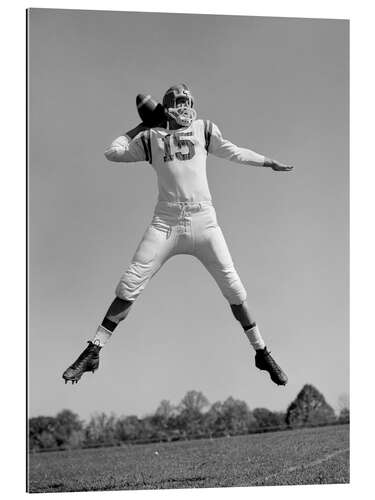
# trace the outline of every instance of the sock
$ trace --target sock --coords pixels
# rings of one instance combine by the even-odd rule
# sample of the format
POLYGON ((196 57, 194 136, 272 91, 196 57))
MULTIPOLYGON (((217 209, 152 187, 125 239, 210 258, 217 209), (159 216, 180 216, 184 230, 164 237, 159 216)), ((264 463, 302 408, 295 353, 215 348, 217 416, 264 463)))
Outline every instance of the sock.
POLYGON ((254 322, 252 323, 250 323, 246 325, 242 325, 242 326, 244 330, 245 331, 250 329, 256 326, 256 323, 254 322))
POLYGON ((102 347, 104 346, 106 342, 111 338, 112 332, 108 330, 101 325, 100 325, 97 330, 95 335, 91 342, 102 347))
POLYGON ((262 338, 258 328, 257 325, 256 325, 251 328, 245 331, 245 333, 250 342, 250 343, 255 350, 262 349, 264 349, 265 345, 265 343, 262 338))
POLYGON ((111 332, 113 332, 118 325, 118 324, 110 320, 106 317, 105 317, 102 322, 101 326, 103 326, 103 327, 111 332))

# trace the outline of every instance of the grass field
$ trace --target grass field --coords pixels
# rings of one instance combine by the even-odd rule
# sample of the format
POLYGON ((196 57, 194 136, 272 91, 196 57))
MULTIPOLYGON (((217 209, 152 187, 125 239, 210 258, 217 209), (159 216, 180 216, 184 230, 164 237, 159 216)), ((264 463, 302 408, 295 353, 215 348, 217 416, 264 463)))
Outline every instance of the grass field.
POLYGON ((213 439, 105 448, 31 454, 29 462, 29 492, 49 492, 106 490, 219 487, 267 485, 279 485, 349 483, 349 425, 307 429, 213 439))

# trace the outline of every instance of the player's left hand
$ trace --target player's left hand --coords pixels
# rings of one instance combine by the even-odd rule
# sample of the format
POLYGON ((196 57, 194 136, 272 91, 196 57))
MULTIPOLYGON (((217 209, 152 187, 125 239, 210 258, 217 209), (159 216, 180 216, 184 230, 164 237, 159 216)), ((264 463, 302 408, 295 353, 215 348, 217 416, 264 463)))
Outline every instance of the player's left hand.
POLYGON ((272 168, 273 171, 289 171, 293 170, 294 167, 290 165, 286 165, 270 159, 266 159, 263 166, 272 168))
POLYGON ((271 166, 272 170, 275 171, 289 171, 293 170, 294 167, 290 165, 286 165, 275 162, 273 162, 273 164, 271 166))

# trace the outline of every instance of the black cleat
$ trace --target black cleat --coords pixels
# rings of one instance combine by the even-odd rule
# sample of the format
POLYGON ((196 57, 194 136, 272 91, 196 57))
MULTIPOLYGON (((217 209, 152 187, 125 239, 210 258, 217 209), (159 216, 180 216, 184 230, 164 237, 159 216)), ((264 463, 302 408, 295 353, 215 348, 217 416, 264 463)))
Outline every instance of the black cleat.
POLYGON ((257 349, 255 357, 255 364, 258 369, 267 371, 270 375, 271 379, 275 384, 280 385, 286 385, 288 380, 287 376, 278 365, 269 352, 266 347, 263 349, 257 349))
POLYGON ((90 341, 87 343, 89 344, 86 348, 80 355, 77 359, 70 367, 66 369, 62 376, 66 384, 69 380, 73 384, 79 381, 84 372, 92 371, 93 374, 99 367, 99 353, 101 346, 95 344, 90 341))

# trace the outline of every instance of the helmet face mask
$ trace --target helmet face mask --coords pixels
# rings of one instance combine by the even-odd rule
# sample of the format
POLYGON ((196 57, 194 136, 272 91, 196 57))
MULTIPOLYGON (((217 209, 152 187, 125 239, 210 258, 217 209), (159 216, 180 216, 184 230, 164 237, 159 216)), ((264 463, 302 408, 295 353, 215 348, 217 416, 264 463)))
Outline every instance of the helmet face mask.
POLYGON ((174 121, 181 126, 189 126, 196 118, 197 114, 193 107, 194 102, 191 92, 185 84, 181 84, 170 87, 166 92, 163 98, 163 104, 170 119, 174 121))

